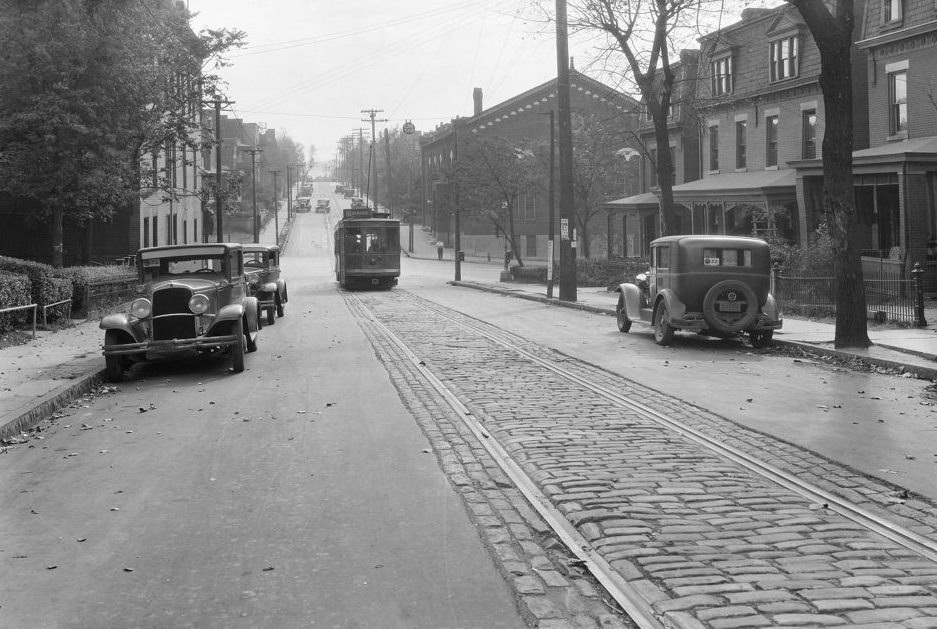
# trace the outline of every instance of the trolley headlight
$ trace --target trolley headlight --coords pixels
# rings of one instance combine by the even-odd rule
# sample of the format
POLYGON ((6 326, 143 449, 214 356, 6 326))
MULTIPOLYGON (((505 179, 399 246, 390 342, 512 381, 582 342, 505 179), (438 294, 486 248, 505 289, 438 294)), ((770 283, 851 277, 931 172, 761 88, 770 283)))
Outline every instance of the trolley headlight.
POLYGON ((209 304, 209 300, 204 294, 195 294, 189 299, 188 306, 191 312, 197 315, 200 315, 207 311, 209 304))
POLYGON ((140 298, 133 301, 131 307, 131 315, 140 319, 148 317, 152 312, 152 305, 148 298, 140 298))

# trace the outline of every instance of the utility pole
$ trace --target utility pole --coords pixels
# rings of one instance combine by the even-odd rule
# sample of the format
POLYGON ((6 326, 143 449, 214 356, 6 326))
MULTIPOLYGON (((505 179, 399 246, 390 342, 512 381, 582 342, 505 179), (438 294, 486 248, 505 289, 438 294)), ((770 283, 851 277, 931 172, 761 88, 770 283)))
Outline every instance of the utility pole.
MULTIPOLYGON (((374 211, 378 211, 378 184, 377 159, 374 153, 374 145, 376 136, 375 125, 376 122, 387 122, 387 119, 376 120, 376 114, 383 111, 378 109, 360 110, 364 114, 369 114, 371 125, 371 136, 369 158, 369 173, 370 173, 372 158, 374 162, 374 206, 373 204, 374 211)), ((369 188, 368 192, 370 193, 370 175, 369 178, 369 188)))
POLYGON ((541 112, 541 115, 548 115, 550 124, 549 194, 549 207, 547 257, 547 298, 553 298, 554 281, 553 264, 554 258, 555 236, 555 134, 554 129, 555 119, 554 110, 547 112, 541 112))
POLYGON ((577 292, 575 265, 573 172, 572 161, 573 154, 572 142, 567 11, 567 0, 556 0, 557 93, 560 194, 559 198, 561 230, 560 239, 560 290, 559 299, 565 301, 577 301, 577 292))
MULTIPOLYGON (((455 231, 454 254, 455 263, 454 276, 454 281, 461 281, 461 239, 459 185, 457 181, 453 181, 453 208, 455 215, 454 227, 455 231)), ((453 159, 454 163, 458 163, 458 159, 459 145, 458 140, 459 136, 458 132, 459 128, 457 121, 453 121, 453 159)))
POLYGON ((288 163, 287 166, 287 197, 288 205, 287 203, 288 213, 288 222, 292 219, 291 205, 292 199, 292 164, 288 163))
POLYGON ((394 216, 393 212, 392 191, 392 182, 393 180, 391 174, 391 157, 389 133, 388 129, 385 127, 384 133, 387 170, 388 192, 387 196, 388 200, 387 205, 389 211, 392 219, 394 216))
POLYGON ((358 131, 359 135, 358 151, 359 155, 359 164, 357 188, 358 194, 361 194, 361 185, 363 181, 364 170, 363 157, 363 133, 364 129, 359 127, 358 131))
POLYGON ((256 169, 255 162, 256 154, 264 151, 255 147, 246 151, 251 154, 252 172, 252 204, 253 226, 253 243, 259 243, 259 226, 256 199, 256 169))
POLYGON ((278 177, 280 172, 277 168, 271 171, 274 178, 274 206, 275 228, 275 244, 279 247, 279 237, 278 214, 279 209, 278 204, 278 177))
POLYGON ((216 153, 216 188, 215 192, 216 200, 216 241, 220 243, 224 241, 223 234, 223 207, 222 182, 222 143, 221 120, 221 104, 230 105, 235 101, 229 101, 216 98, 214 102, 215 114, 215 137, 214 141, 216 153))

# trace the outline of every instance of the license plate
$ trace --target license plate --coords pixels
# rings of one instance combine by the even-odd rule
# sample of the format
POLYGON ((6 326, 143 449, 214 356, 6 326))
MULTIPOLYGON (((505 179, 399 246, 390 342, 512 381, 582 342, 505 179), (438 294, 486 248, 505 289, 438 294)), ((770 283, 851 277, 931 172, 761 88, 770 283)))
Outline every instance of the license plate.
POLYGON ((741 304, 738 302, 721 302, 720 307, 721 312, 736 312, 736 313, 741 311, 741 304))

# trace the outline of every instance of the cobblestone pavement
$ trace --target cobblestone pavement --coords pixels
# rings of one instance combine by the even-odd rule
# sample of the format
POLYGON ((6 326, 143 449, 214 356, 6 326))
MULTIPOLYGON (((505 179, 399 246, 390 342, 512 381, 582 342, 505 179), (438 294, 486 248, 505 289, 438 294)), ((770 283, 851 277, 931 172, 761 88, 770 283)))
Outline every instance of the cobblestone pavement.
MULTIPOLYGON (((829 508, 761 477, 637 413, 570 382, 526 358, 422 308, 419 299, 403 290, 360 295, 371 311, 412 349, 436 376, 451 388, 575 527, 652 607, 664 625, 685 629, 752 627, 816 627, 937 628, 937 564, 855 523, 829 508)), ((558 545, 470 434, 456 424, 450 413, 369 323, 364 323, 402 396, 429 435, 440 460, 506 574, 512 578, 531 620, 540 627, 608 627, 621 620, 601 606, 602 596, 558 545)), ((580 376, 634 398, 639 402, 933 540, 937 511, 932 504, 792 445, 767 437, 620 377, 520 339, 514 341, 526 350, 574 368, 580 376)))

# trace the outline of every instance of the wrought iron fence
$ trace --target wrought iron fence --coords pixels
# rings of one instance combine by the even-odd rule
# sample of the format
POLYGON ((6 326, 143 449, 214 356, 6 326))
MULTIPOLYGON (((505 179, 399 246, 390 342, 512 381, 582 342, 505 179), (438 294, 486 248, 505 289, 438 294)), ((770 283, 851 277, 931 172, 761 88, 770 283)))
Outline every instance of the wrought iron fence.
MULTIPOLYGON (((921 274, 920 270, 912 279, 905 279, 899 275, 888 273, 877 274, 873 273, 864 277, 865 300, 869 317, 879 322, 889 321, 907 325, 921 326, 926 325, 923 315, 923 295, 921 274)), ((835 279, 830 277, 796 277, 773 275, 773 293, 783 311, 814 316, 836 316, 836 292, 835 279)))

